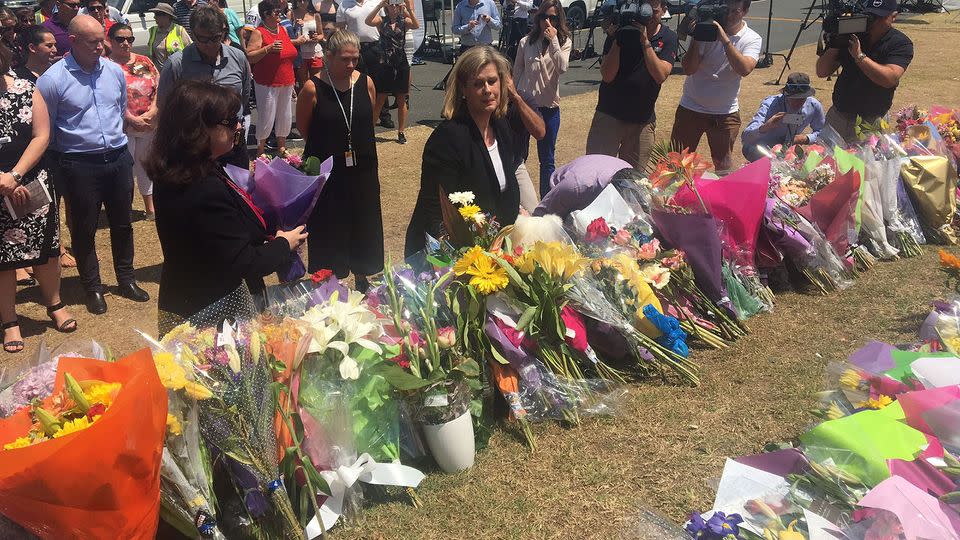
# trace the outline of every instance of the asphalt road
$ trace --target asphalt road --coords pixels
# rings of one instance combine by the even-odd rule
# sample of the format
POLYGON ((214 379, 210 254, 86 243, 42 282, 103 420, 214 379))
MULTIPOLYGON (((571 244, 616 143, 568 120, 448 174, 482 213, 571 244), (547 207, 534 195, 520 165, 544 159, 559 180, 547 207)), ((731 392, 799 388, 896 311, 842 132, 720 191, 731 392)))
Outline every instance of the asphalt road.
MULTIPOLYGON (((764 48, 766 43, 770 2, 773 2, 773 12, 770 27, 770 52, 787 52, 797 35, 809 5, 806 0, 754 0, 747 21, 748 25, 764 37, 764 48)), ((410 95, 410 113, 407 126, 424 125, 434 126, 439 122, 444 92, 433 88, 450 71, 451 65, 442 63, 440 58, 424 57, 425 64, 412 66, 413 85, 410 95)), ((599 66, 595 58, 571 61, 569 70, 561 78, 561 96, 572 95, 595 90, 600 82, 599 66)), ((753 76, 765 77, 772 81, 776 79, 784 65, 784 57, 775 57, 772 67, 756 72, 753 76)), ((817 40, 821 25, 817 23, 801 34, 798 45, 813 43, 817 40)), ((573 49, 583 49, 587 44, 589 31, 584 30, 575 32, 573 38, 573 49)), ((602 51, 603 35, 602 30, 596 29, 594 35, 596 51, 602 51)), ((383 133, 385 138, 392 138, 397 131, 378 128, 378 133, 383 133)), ((668 24, 674 29, 680 21, 675 16, 668 24)), ((427 35, 433 34, 433 24, 428 22, 427 35)), ((396 122, 396 111, 391 116, 396 122)), ((250 144, 256 145, 251 136, 250 144)), ((447 12, 448 27, 449 29, 449 12, 447 12)), ((498 39, 495 34, 494 45, 498 39)))

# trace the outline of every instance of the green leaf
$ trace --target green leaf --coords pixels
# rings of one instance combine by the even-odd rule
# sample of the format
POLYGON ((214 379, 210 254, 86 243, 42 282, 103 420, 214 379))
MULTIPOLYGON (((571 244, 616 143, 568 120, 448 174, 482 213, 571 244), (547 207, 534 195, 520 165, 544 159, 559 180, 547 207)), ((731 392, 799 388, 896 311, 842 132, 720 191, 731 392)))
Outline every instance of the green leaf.
POLYGON ((509 362, 500 352, 495 345, 489 348, 489 351, 497 362, 503 365, 508 365, 509 362))
POLYGON ((372 368, 372 371, 381 376, 393 387, 401 391, 408 391, 417 390, 429 386, 432 382, 429 380, 412 375, 396 364, 388 362, 384 362, 372 368))
POLYGON ((533 306, 530 306, 523 312, 517 324, 517 328, 520 330, 526 330, 530 324, 537 312, 537 307, 533 306))
POLYGON ((455 369, 460 371, 467 377, 479 377, 480 373, 480 369, 479 365, 476 361, 471 358, 468 358, 458 365, 455 369))
POLYGON ((312 176, 319 176, 322 164, 320 160, 315 156, 310 156, 303 162, 301 170, 307 175, 312 176))
POLYGON ((521 289, 523 293, 529 296, 530 294, 530 288, 514 267, 503 259, 492 254, 491 256, 506 272, 512 284, 521 289))

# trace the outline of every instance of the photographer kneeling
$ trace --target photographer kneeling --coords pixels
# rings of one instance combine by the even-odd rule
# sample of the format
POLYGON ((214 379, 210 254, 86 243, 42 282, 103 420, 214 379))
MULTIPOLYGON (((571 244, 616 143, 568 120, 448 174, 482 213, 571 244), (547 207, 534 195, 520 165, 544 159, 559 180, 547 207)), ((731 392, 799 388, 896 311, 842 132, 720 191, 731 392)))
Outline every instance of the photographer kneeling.
POLYGON ((803 73, 791 73, 781 93, 766 98, 761 104, 755 116, 744 130, 742 137, 744 157, 751 162, 761 159, 764 155, 757 146, 772 148, 777 145, 803 145, 816 143, 825 124, 825 116, 822 104, 814 96, 816 91, 811 87, 809 75, 803 73), (807 127, 811 127, 811 134, 801 134, 807 127))
POLYGON ((742 79, 750 74, 756 66, 762 47, 762 38, 748 26, 745 20, 752 0, 705 0, 697 6, 697 24, 689 49, 682 59, 683 72, 688 75, 675 119, 671 139, 682 149, 696 150, 703 135, 706 134, 715 169, 719 172, 730 171, 733 167, 732 153, 741 125, 738 98, 742 79))
POLYGON ((856 140, 856 125, 858 116, 870 124, 887 113, 892 104, 895 91, 914 55, 913 43, 905 34, 892 27, 898 15, 898 0, 870 0, 862 10, 868 16, 866 33, 859 36, 852 33, 847 40, 839 36, 824 36, 829 48, 818 58, 816 68, 818 77, 827 78, 842 65, 843 69, 834 86, 833 103, 826 116, 827 124, 833 127, 847 142, 856 140))
POLYGON ((608 36, 605 42, 601 68, 602 82, 600 86, 598 103, 587 140, 586 153, 619 157, 634 167, 642 166, 647 162, 654 144, 656 122, 655 107, 662 85, 671 73, 676 57, 678 41, 675 32, 660 23, 664 10, 663 0, 646 0, 640 5, 628 2, 618 6, 619 12, 613 15, 606 30, 608 36))

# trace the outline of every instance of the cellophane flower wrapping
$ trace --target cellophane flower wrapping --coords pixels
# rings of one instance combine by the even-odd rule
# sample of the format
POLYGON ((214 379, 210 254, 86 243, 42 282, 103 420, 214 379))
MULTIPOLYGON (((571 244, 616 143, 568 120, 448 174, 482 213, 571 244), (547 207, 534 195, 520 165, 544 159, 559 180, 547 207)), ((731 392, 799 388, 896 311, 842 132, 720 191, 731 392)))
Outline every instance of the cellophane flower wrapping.
MULTIPOLYGON (((503 376, 515 378, 516 384, 514 388, 505 389, 506 385, 498 384, 514 418, 535 422, 547 420, 564 420, 594 415, 613 415, 627 392, 624 386, 604 379, 572 379, 559 376, 545 366, 534 354, 537 345, 500 314, 489 314, 484 330, 492 345, 507 363, 503 368, 509 371, 503 376)), ((492 358, 491 363, 499 361, 492 358)))
MULTIPOLYGON (((318 175, 309 175, 292 166, 288 161, 278 157, 267 163, 259 163, 252 174, 232 166, 227 167, 227 173, 237 185, 249 193, 257 207, 263 211, 268 233, 278 230, 290 230, 305 224, 314 207, 333 168, 332 157, 323 162, 318 175)), ((282 283, 303 277, 306 268, 298 253, 291 252, 291 266, 288 271, 278 275, 282 283)))
MULTIPOLYGON (((35 535, 44 538, 106 538, 153 539, 157 529, 160 506, 160 471, 167 410, 165 392, 157 374, 150 351, 146 349, 112 363, 83 358, 60 358, 54 391, 58 392, 65 386, 64 374, 69 373, 79 380, 95 380, 120 383, 122 386, 113 403, 101 417, 85 430, 23 448, 0 451, 0 512, 35 535)), ((0 444, 6 444, 23 435, 32 423, 29 412, 24 410, 0 421, 0 444)))
POLYGON ((51 350, 42 342, 35 356, 25 364, 17 368, 6 366, 0 368, 0 418, 10 416, 20 408, 28 406, 32 400, 45 398, 52 393, 59 359, 66 357, 78 357, 105 360, 106 355, 102 347, 93 340, 69 339, 51 350))
POLYGON ((917 155, 910 157, 901 170, 901 175, 909 195, 925 229, 925 236, 939 243, 950 245, 956 245, 958 241, 952 222, 957 209, 956 184, 957 172, 950 160, 944 155, 917 155))
POLYGON ((872 253, 881 259, 892 259, 898 257, 900 250, 893 246, 894 240, 887 235, 888 224, 900 224, 895 220, 897 208, 895 197, 895 183, 890 181, 892 174, 899 180, 899 159, 877 159, 874 148, 878 142, 865 146, 859 155, 864 162, 865 174, 864 202, 862 208, 862 226, 861 237, 865 240, 872 253))
POLYGON ((790 258, 804 273, 810 281, 824 292, 846 289, 852 285, 853 281, 846 264, 815 223, 808 220, 789 205, 778 199, 768 199, 764 220, 764 225, 769 235, 772 245, 786 257, 790 258))

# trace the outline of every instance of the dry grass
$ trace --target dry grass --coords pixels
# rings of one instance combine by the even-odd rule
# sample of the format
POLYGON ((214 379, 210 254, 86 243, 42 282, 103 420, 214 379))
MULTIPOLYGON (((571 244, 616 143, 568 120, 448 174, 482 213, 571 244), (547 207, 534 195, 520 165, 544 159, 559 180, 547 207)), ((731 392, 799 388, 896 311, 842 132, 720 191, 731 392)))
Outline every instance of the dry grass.
MULTIPOLYGON (((426 506, 418 511, 398 501, 368 509, 356 526, 336 532, 339 538, 470 538, 663 537, 639 531, 636 524, 641 508, 651 508, 678 522, 690 508, 706 508, 713 499, 706 480, 720 474, 724 457, 759 451, 766 442, 792 439, 810 420, 811 393, 820 389, 825 362, 842 358, 869 339, 903 342, 912 341, 929 299, 943 293, 932 249, 921 258, 879 265, 846 292, 822 298, 792 294, 779 296, 775 312, 752 320, 753 334, 724 352, 695 351, 702 368, 703 385, 696 389, 651 384, 633 385, 617 417, 590 420, 574 431, 550 425, 536 426, 541 451, 528 454, 511 426, 498 430, 472 470, 458 475, 430 474, 419 493, 426 506)), ((960 60, 945 44, 960 27, 942 15, 924 17, 901 26, 916 42, 917 56, 897 94, 896 107, 911 103, 960 106, 960 60)), ((386 247, 392 255, 401 255, 404 234, 419 183, 421 149, 431 131, 424 126, 407 129, 409 145, 380 144, 381 178, 386 247)), ((156 330, 156 303, 137 304, 115 296, 108 297, 109 314, 95 318, 86 313, 75 269, 65 272, 64 295, 79 320, 78 339, 95 339, 122 355, 142 346, 132 329, 156 330)), ((561 164, 583 154, 587 132, 596 102, 596 92, 565 98, 556 160, 561 164)), ((44 327, 45 317, 34 288, 19 293, 22 327, 27 338, 27 353, 2 357, 0 366, 22 363, 35 352, 41 338, 55 346, 66 338, 44 327)), ((152 222, 135 222, 137 277, 155 298, 162 258, 152 222)), ((775 88, 762 83, 777 76, 779 68, 754 72, 745 82, 741 98, 744 117, 775 88)), ((658 136, 668 137, 682 85, 682 76, 670 78, 660 98, 658 136)), ((107 231, 101 230, 97 238, 105 283, 114 283, 107 231)), ((797 49, 792 68, 813 73, 814 51, 812 46, 797 49)), ((815 81, 821 100, 829 105, 832 82, 815 81)), ((528 166, 535 178, 537 167, 535 150, 528 166)))

